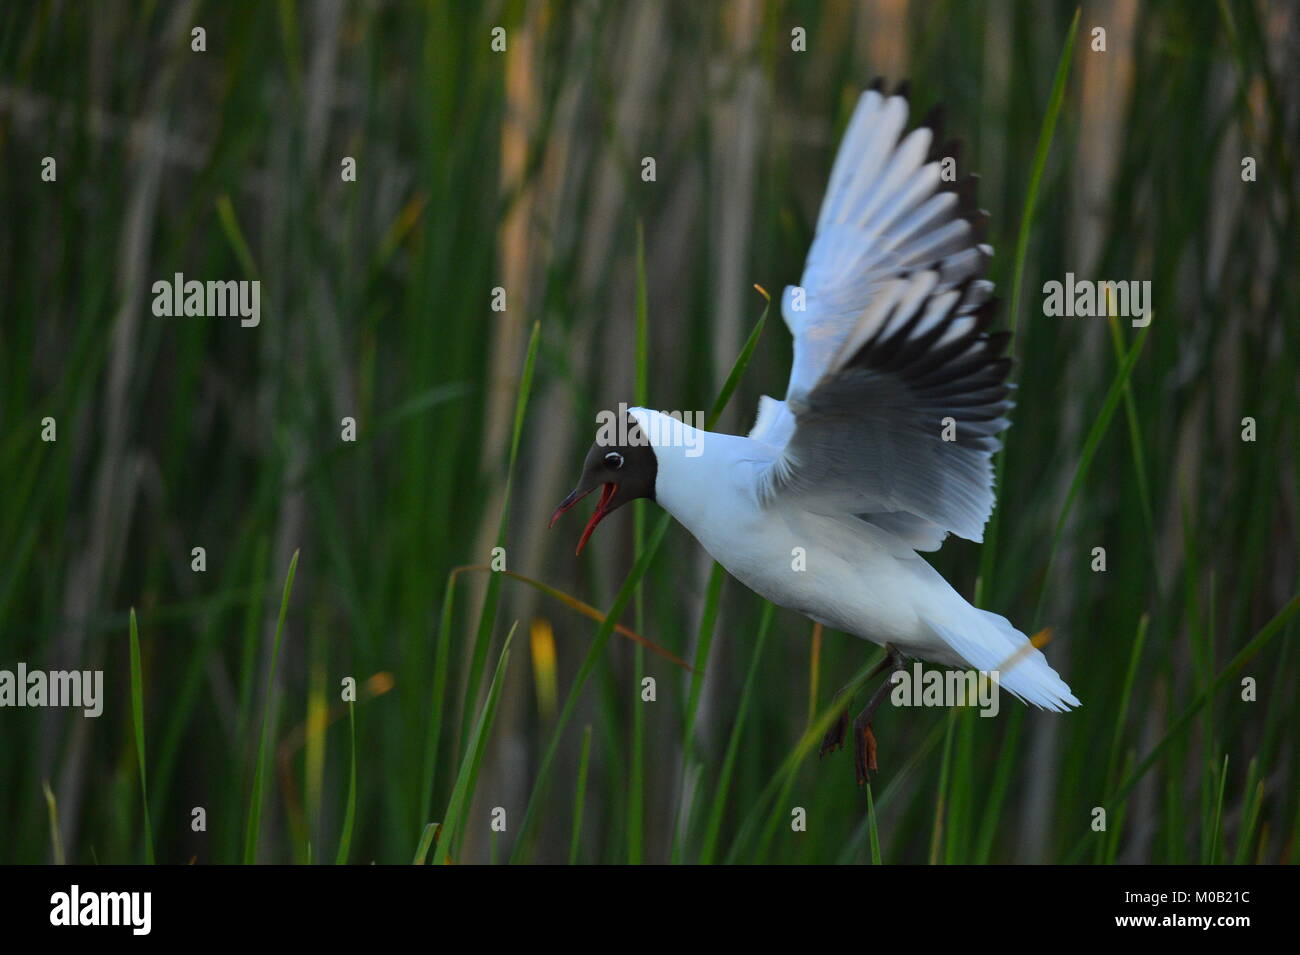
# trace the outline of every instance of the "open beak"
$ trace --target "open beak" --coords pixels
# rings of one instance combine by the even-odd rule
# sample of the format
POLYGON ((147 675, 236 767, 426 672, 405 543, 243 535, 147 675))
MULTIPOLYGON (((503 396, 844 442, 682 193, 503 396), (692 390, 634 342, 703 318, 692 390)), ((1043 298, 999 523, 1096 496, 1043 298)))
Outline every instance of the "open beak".
MULTIPOLYGON (((613 483, 604 483, 596 510, 589 520, 580 539, 575 553, 580 555, 596 526, 610 512, 609 505, 619 486, 613 483)), ((596 489, 592 487, 584 490, 576 489, 563 500, 552 515, 548 526, 553 527, 557 520, 580 500, 596 489)))

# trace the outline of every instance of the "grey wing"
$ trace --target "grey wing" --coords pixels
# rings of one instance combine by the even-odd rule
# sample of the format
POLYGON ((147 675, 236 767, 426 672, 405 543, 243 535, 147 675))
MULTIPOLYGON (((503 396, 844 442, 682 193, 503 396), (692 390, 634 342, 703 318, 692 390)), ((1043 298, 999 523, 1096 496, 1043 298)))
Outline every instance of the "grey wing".
MULTIPOLYGON (((931 267, 940 273, 939 290, 955 289, 966 283, 967 307, 974 307, 991 295, 993 285, 981 278, 993 250, 980 239, 983 214, 975 207, 975 176, 958 180, 944 172, 955 170, 958 143, 944 140, 939 110, 931 113, 916 129, 906 132, 910 107, 903 90, 888 94, 878 85, 862 94, 838 149, 800 286, 786 289, 781 310, 794 339, 794 357, 785 401, 762 397, 758 417, 749 436, 779 451, 789 443, 796 425, 791 403, 818 386, 851 333, 861 330, 861 320, 887 289, 901 277, 931 267)), ((943 529, 904 512, 876 510, 872 520, 917 549, 936 549, 946 535, 943 529)))
POLYGON ((977 542, 994 505, 992 455, 999 446, 998 434, 1008 426, 1010 358, 1002 357, 1008 333, 988 333, 995 308, 984 287, 971 280, 956 288, 946 287, 939 270, 924 270, 884 283, 814 388, 786 399, 794 418, 793 432, 780 457, 765 472, 760 492, 765 499, 795 495, 803 507, 825 513, 857 515, 899 536, 918 550, 937 548, 948 531, 977 542))
POLYGON ((886 94, 878 86, 863 92, 837 152, 800 285, 786 290, 782 304, 784 318, 794 338, 795 354, 787 393, 811 389, 824 374, 832 358, 885 283, 916 270, 937 267, 943 274, 943 284, 952 287, 981 272, 993 250, 980 239, 984 217, 975 204, 976 177, 955 178, 959 143, 943 139, 942 109, 933 110, 916 128, 906 132, 910 106, 905 92, 886 94))

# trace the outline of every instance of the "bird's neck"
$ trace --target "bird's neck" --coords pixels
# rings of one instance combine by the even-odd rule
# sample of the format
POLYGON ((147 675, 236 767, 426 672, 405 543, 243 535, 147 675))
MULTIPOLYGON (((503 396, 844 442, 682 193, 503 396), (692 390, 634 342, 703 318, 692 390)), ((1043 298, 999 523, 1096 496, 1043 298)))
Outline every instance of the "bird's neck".
POLYGON ((656 456, 657 466, 655 500, 699 538, 698 528, 717 515, 719 496, 735 498, 736 465, 746 439, 695 428, 674 415, 638 408, 630 410, 649 439, 656 456))

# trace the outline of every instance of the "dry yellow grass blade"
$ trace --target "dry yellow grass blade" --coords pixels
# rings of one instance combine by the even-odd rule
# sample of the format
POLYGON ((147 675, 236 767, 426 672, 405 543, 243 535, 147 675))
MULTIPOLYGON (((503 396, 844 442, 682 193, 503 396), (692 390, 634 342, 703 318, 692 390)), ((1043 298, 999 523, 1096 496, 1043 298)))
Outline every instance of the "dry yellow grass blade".
POLYGON ((1049 643, 1052 638, 1052 628, 1049 626, 1044 628, 1030 638, 1027 643, 1017 648, 997 669, 999 673, 1006 671, 1028 655, 1032 648, 1040 649, 1049 643))
MULTIPOLYGON (((301 797, 292 769, 292 761, 296 754, 305 744, 310 736, 322 735, 326 729, 348 712, 346 704, 337 704, 325 711, 317 713, 295 726, 282 737, 276 749, 276 760, 277 772, 286 805, 286 810, 291 819, 301 819, 303 810, 301 797)), ((395 684, 392 672, 380 671, 366 679, 359 689, 358 702, 364 702, 389 692, 395 684)))
MULTIPOLYGON (((462 573, 474 571, 499 573, 527 584, 589 618, 599 623, 605 621, 605 614, 594 607, 558 589, 533 578, 508 570, 494 571, 488 564, 458 566, 451 572, 454 578, 462 573)), ((693 671, 691 667, 683 660, 642 635, 623 625, 616 623, 614 627, 615 632, 637 643, 656 654, 688 671, 693 671)))
POLYGON ((556 651, 553 631, 549 621, 543 618, 534 618, 530 628, 530 645, 536 691, 540 710, 547 720, 553 719, 557 711, 557 702, 556 651))

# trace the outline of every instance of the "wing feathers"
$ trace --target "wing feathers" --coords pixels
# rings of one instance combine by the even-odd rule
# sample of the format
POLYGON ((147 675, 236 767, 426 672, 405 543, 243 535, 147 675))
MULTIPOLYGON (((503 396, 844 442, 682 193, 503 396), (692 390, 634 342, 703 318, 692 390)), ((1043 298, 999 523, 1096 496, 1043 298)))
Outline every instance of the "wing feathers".
POLYGON ((800 288, 787 288, 781 309, 794 338, 794 361, 784 403, 765 399, 751 437, 783 449, 764 479, 763 494, 799 494, 811 506, 871 521, 917 549, 936 549, 949 531, 978 540, 993 504, 991 455, 1011 407, 1005 335, 988 334, 995 309, 991 283, 982 278, 993 250, 983 242, 986 218, 976 205, 977 177, 950 175, 960 157, 960 144, 945 137, 945 113, 936 107, 914 130, 906 130, 909 110, 905 85, 889 95, 879 82, 859 97, 836 157, 800 288))
POLYGON ((797 494, 808 508, 855 514, 886 528, 895 528, 914 546, 935 543, 933 527, 978 541, 993 505, 991 457, 1012 405, 1005 380, 1011 361, 1003 356, 1008 334, 987 332, 996 308, 992 299, 967 312, 971 282, 955 290, 937 291, 940 273, 929 269, 895 281, 884 290, 850 334, 839 356, 816 387, 791 406, 796 426, 782 457, 766 474, 764 495, 797 494), (961 331, 948 339, 950 328, 960 323, 961 331), (900 516, 882 520, 881 513, 900 516))

